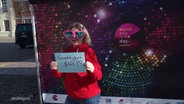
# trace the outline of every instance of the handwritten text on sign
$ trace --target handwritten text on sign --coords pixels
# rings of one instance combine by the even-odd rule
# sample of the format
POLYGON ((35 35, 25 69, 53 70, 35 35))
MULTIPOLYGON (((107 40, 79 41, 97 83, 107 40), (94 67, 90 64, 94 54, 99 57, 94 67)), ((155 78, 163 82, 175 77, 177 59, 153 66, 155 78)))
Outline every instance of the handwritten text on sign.
POLYGON ((58 64, 58 68, 59 72, 86 72, 86 70, 84 66, 85 60, 84 52, 71 52, 69 53, 54 53, 55 57, 55 61, 56 60, 58 64))

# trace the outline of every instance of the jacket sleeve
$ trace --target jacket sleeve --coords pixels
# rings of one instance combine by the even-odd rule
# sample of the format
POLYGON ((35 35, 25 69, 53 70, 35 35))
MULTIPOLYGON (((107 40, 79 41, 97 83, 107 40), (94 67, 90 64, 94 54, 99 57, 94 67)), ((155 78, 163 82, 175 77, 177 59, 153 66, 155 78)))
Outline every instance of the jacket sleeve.
POLYGON ((98 61, 97 56, 95 52, 92 48, 88 48, 88 50, 86 54, 86 61, 87 61, 91 62, 94 66, 94 70, 91 74, 90 72, 90 76, 93 81, 97 81, 102 79, 102 71, 101 66, 98 61))
MULTIPOLYGON (((51 70, 52 74, 55 78, 63 78, 65 74, 60 72, 57 71, 59 70, 51 70)), ((55 61, 54 55, 52 59, 55 61)), ((66 51, 65 49, 64 51, 66 51)), ((61 51, 62 53, 62 50, 61 51)))
POLYGON ((52 73, 55 78, 60 78, 64 77, 64 73, 58 72, 58 70, 52 70, 52 73))

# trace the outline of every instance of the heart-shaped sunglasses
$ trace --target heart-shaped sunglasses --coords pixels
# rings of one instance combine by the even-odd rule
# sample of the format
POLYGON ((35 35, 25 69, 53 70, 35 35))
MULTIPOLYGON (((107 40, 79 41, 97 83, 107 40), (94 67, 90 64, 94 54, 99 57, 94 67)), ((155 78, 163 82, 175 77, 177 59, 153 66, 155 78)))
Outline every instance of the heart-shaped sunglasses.
POLYGON ((84 31, 77 31, 65 30, 63 33, 63 34, 65 37, 65 38, 69 39, 73 37, 75 37, 80 40, 82 40, 86 34, 84 31))

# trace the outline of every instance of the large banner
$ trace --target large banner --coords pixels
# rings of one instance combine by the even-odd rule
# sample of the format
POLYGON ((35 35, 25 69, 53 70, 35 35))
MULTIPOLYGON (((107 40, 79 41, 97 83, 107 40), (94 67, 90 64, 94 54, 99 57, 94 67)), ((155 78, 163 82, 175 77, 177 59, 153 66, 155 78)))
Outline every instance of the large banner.
POLYGON ((64 103, 66 96, 65 90, 63 87, 63 80, 54 78, 49 68, 49 64, 54 58, 54 53, 62 52, 68 45, 65 39, 61 34, 64 30, 66 30, 69 24, 73 22, 80 22, 86 26, 91 36, 93 45, 92 47, 96 53, 103 70, 103 78, 99 83, 102 90, 101 96, 102 94, 101 104, 184 104, 184 74, 184 29, 184 13, 182 0, 58 0, 47 2, 30 0, 34 6, 34 11, 38 52, 40 78, 41 82, 41 91, 44 104, 45 103, 64 103))

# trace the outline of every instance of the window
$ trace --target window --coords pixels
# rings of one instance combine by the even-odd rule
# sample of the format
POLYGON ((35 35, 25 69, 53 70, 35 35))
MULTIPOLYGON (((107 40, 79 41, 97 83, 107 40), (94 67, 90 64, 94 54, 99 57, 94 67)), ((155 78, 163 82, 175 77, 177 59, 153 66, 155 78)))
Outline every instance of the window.
POLYGON ((3 12, 8 12, 7 4, 7 0, 2 0, 2 6, 3 12))
POLYGON ((6 31, 10 31, 10 29, 9 20, 4 20, 5 30, 6 31))
POLYGON ((31 23, 31 19, 24 19, 23 22, 26 23, 31 23))

